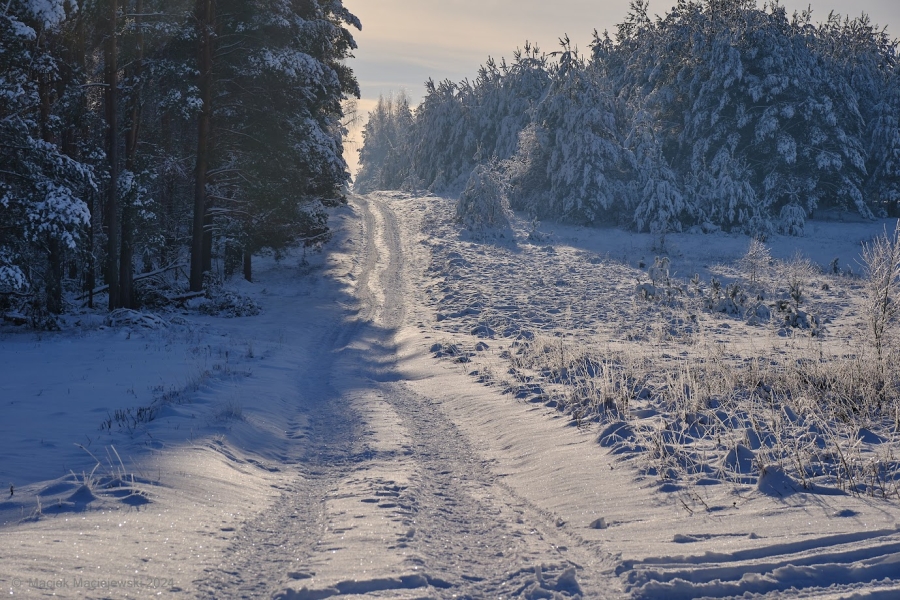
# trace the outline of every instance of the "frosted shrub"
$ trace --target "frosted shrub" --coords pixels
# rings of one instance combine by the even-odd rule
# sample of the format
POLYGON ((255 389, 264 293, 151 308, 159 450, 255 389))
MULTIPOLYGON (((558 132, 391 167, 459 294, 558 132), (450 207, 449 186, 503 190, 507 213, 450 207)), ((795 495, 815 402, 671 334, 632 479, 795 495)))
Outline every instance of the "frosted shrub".
POLYGON ((755 286, 759 285, 761 278, 766 275, 771 264, 772 258, 769 249, 763 242, 758 239, 752 239, 747 252, 740 260, 740 265, 746 275, 750 285, 755 286))
POLYGON ((863 257, 868 273, 868 278, 865 285, 866 297, 865 315, 880 359, 883 359, 885 336, 889 324, 900 317, 900 266, 900 220, 891 236, 886 233, 863 245, 863 257))
POLYGON ((458 202, 456 215, 458 222, 471 232, 484 234, 492 231, 502 236, 509 231, 509 207, 506 191, 506 186, 501 174, 489 165, 478 165, 472 173, 458 202))
POLYGON ((548 147, 550 143, 547 131, 539 125, 532 123, 519 133, 517 152, 513 157, 504 162, 504 167, 509 178, 509 195, 511 204, 515 209, 530 213, 536 217, 547 212, 541 200, 550 184, 547 172, 549 157, 548 147))
POLYGON ((798 252, 789 261, 780 263, 779 268, 780 274, 784 278, 789 296, 797 309, 805 301, 805 290, 810 285, 811 279, 816 275, 816 269, 810 261, 798 252))
POLYGON ((649 274, 654 285, 658 285, 662 283, 668 283, 670 274, 669 269, 670 261, 668 257, 661 257, 657 256, 655 259, 654 264, 649 270, 649 274))
POLYGON ((260 314, 261 308, 253 298, 224 288, 223 283, 219 277, 208 273, 206 278, 204 298, 196 300, 196 309, 205 314, 230 318, 236 317, 253 316, 260 314))

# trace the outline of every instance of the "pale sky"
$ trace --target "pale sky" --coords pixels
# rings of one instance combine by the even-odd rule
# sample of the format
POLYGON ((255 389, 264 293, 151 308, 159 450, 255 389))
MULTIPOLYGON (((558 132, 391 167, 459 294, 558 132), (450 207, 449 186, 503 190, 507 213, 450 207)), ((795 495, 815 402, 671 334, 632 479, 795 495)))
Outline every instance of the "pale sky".
MULTIPOLYGON (((360 81, 362 96, 359 107, 365 116, 381 94, 386 95, 404 88, 415 106, 424 95, 424 82, 430 77, 435 80, 473 78, 488 56, 509 58, 527 40, 548 52, 558 49, 558 39, 566 33, 582 52, 586 52, 594 29, 614 31, 628 11, 629 0, 447 0, 344 0, 344 5, 362 21, 363 31, 353 31, 359 47, 350 63, 360 81)), ((865 11, 876 24, 887 25, 891 36, 900 37, 900 0, 781 0, 790 13, 812 5, 814 21, 824 20, 830 11, 855 17, 865 11)), ((675 4, 675 0, 650 0, 650 14, 664 14, 675 4)), ((354 173, 356 168, 356 152, 348 143, 347 158, 354 173)))

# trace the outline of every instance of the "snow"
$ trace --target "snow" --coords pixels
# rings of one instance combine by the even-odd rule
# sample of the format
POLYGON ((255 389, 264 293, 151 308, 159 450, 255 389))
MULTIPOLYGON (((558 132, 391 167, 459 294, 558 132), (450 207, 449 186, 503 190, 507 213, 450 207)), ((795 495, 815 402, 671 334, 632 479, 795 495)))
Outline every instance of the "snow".
MULTIPOLYGON (((65 2, 58 0, 28 0, 27 6, 34 16, 42 22, 45 27, 51 27, 60 23, 66 17, 65 8, 65 2)), ((73 3, 77 11, 77 3, 73 3)))
MULTIPOLYGON (((651 461, 639 450, 648 425, 667 417, 651 379, 633 397, 628 420, 577 420, 549 402, 565 378, 535 369, 531 382, 513 381, 510 358, 528 342, 615 354, 639 351, 661 374, 681 353, 701 353, 707 345, 735 355, 758 350, 771 355, 852 344, 861 334, 856 311, 861 282, 853 277, 817 275, 832 291, 809 287, 805 309, 826 321, 821 339, 719 313, 699 312, 697 324, 675 322, 676 336, 657 329, 669 308, 636 297, 637 281, 667 291, 666 282, 693 276, 737 283, 749 239, 729 234, 637 234, 511 219, 515 239, 473 241, 454 220, 456 200, 396 193, 354 197, 347 207, 331 209, 335 234, 324 254, 259 259, 255 283, 230 284, 263 308, 261 314, 227 319, 189 311, 156 315, 120 311, 108 317, 86 310, 67 317, 62 332, 36 334, 8 325, 0 328, 0 537, 0 589, 13 596, 136 597, 155 595, 198 597, 576 597, 694 598, 758 594, 764 597, 888 597, 900 591, 900 506, 896 497, 846 493, 824 476, 804 486, 788 464, 754 462, 766 439, 747 439, 720 453, 683 414, 683 436, 698 436, 694 446, 682 443, 684 457, 734 473, 723 479, 708 469, 663 481, 646 470, 651 461), (704 342, 686 346, 679 339, 693 326, 704 333, 704 342)), ((789 260, 798 249, 815 265, 859 266, 861 243, 882 231, 886 223, 806 220, 804 237, 773 236, 766 244, 771 260, 789 260)), ((896 451, 896 433, 875 423, 848 433, 846 444, 865 458, 896 451)), ((787 407, 778 422, 796 432, 807 417, 787 407)), ((597 372, 615 376, 612 363, 600 363, 597 372)), ((532 373, 522 357, 518 371, 532 373)))
MULTIPOLYGON (((10 23, 13 34, 26 40, 30 41, 35 39, 37 35, 34 29, 26 25, 17 19, 15 18, 10 18, 9 23, 10 23)), ((3 88, 8 87, 4 77, 0 82, 3 88)))
POLYGON ((49 233, 61 241, 64 246, 73 251, 77 249, 78 230, 90 224, 91 215, 86 203, 74 195, 70 189, 56 184, 50 181, 40 183, 36 186, 39 192, 44 196, 43 200, 28 207, 28 216, 33 237, 38 233, 44 234, 49 233))
MULTIPOLYGON (((24 274, 21 269, 15 266, 9 266, 4 264, 0 266, 0 286, 7 287, 13 290, 21 290, 26 286, 27 282, 24 274)), ((0 261, 5 262, 11 262, 7 256, 0 250, 0 261)))

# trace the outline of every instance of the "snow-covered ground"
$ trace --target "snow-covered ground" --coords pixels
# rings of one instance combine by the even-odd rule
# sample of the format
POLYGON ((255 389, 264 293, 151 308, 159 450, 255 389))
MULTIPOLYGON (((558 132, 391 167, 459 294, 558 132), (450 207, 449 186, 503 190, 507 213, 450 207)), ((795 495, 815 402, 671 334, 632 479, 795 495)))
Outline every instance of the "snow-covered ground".
MULTIPOLYGON (((737 262, 747 250, 747 238, 722 234, 651 236, 514 221, 514 239, 474 240, 451 223, 453 200, 374 193, 334 212, 335 237, 324 254, 260 263, 256 283, 237 286, 264 309, 258 316, 223 319, 190 314, 76 316, 65 332, 40 334, 0 329, 0 587, 11 595, 109 598, 150 596, 324 598, 328 597, 675 598, 743 596, 892 598, 900 594, 900 497, 897 493, 897 431, 878 418, 841 428, 826 410, 813 421, 799 399, 761 419, 748 398, 735 394, 715 405, 697 400, 700 389, 723 396, 723 382, 743 382, 748 357, 782 365, 807 359, 836 360, 864 349, 858 278, 810 273, 801 310, 820 319, 815 331, 786 327, 778 311, 757 320, 703 309, 713 281, 745 283, 737 262), (795 445, 796 467, 783 450, 812 430, 819 434, 795 445), (833 454, 846 448, 845 471, 833 454), (679 401, 665 391, 688 388, 679 401)), ((785 265, 798 249, 815 264, 859 271, 860 242, 880 232, 884 224, 811 221, 805 238, 776 238, 767 243, 773 258, 757 284, 769 303, 784 291, 785 265)))

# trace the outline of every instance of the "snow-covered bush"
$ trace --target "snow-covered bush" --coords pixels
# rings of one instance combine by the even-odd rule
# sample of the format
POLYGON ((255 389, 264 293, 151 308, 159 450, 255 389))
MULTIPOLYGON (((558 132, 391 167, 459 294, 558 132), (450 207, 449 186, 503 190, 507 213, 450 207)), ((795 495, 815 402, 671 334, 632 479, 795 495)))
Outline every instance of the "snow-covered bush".
POLYGON ((801 255, 798 250, 790 260, 778 262, 778 271, 781 278, 787 294, 794 305, 794 309, 798 309, 806 300, 806 289, 810 286, 812 278, 816 275, 817 269, 809 259, 801 255))
POLYGON ((550 213, 544 208, 546 204, 545 198, 549 184, 549 173, 548 168, 550 140, 546 128, 532 122, 519 133, 517 151, 513 157, 504 162, 509 182, 509 200, 513 208, 527 213, 537 219, 539 215, 550 213))
POLYGON ((208 272, 205 278, 204 297, 191 299, 191 305, 202 313, 229 318, 251 316, 261 314, 261 307, 253 298, 226 288, 219 277, 208 272))
POLYGON ((791 203, 784 206, 780 211, 778 229, 780 233, 787 235, 800 237, 804 235, 806 212, 799 204, 791 203))
POLYGON ((885 233, 872 241, 864 244, 862 256, 866 266, 868 277, 865 284, 866 298, 865 315, 879 358, 883 359, 884 347, 890 324, 900 316, 900 220, 892 234, 885 233))
POLYGON ((771 221, 767 216, 755 215, 746 222, 743 228, 745 234, 752 238, 765 242, 775 235, 776 231, 774 226, 771 221))
POLYGON ((493 167, 486 165, 478 165, 470 177, 463 192, 460 196, 457 206, 456 217, 458 222, 471 232, 477 235, 487 235, 510 236, 509 205, 506 192, 506 185, 501 174, 493 167))

